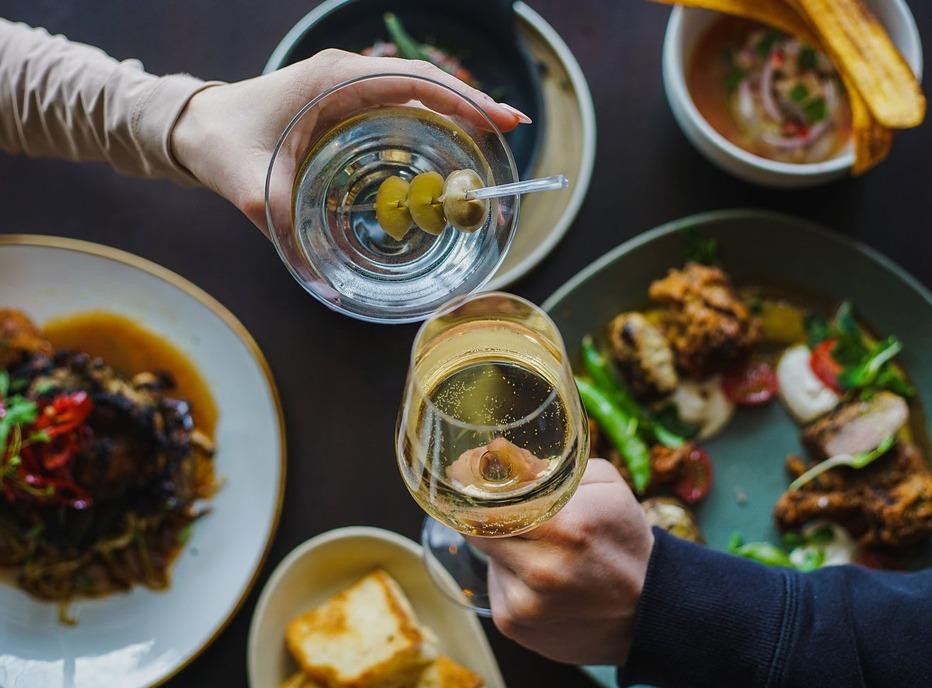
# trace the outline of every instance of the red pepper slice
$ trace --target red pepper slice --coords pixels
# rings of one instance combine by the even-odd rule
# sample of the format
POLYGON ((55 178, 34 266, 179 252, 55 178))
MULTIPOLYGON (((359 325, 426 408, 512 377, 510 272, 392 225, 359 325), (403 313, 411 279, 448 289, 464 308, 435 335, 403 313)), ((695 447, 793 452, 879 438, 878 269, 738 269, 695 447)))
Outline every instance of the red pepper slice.
POLYGON ((705 498, 711 489, 713 480, 713 468, 710 456, 703 449, 695 448, 690 451, 684 464, 679 478, 673 486, 673 491, 681 501, 687 504, 694 504, 705 498))
POLYGON ((51 437, 63 435, 76 429, 85 423, 93 408, 93 403, 86 391, 78 391, 72 393, 59 395, 54 398, 52 402, 43 407, 35 424, 36 430, 44 431, 51 437))
POLYGON ((775 395, 778 388, 777 378, 771 367, 765 362, 749 362, 725 372, 722 378, 722 388, 725 394, 732 403, 744 406, 757 406, 769 402, 775 395))
POLYGON ((842 392, 841 388, 839 384, 838 377, 844 368, 834 359, 832 352, 836 343, 834 339, 826 339, 813 348, 810 355, 810 367, 814 374, 828 387, 837 392, 842 392))

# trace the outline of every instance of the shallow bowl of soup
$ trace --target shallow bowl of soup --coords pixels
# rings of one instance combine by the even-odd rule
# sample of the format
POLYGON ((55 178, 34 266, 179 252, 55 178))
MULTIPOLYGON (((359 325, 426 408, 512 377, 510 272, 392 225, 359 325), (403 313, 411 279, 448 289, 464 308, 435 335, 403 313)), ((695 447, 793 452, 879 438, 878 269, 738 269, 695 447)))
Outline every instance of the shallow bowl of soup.
MULTIPOLYGON (((666 94, 676 121, 691 142, 709 160, 731 174, 757 184, 787 188, 813 186, 847 175, 855 159, 851 139, 851 114, 846 90, 832 61, 815 48, 767 26, 706 10, 678 6, 673 9, 666 31, 663 56, 663 75, 666 94)), ((866 0, 917 77, 922 73, 922 47, 915 22, 904 0, 866 0)))

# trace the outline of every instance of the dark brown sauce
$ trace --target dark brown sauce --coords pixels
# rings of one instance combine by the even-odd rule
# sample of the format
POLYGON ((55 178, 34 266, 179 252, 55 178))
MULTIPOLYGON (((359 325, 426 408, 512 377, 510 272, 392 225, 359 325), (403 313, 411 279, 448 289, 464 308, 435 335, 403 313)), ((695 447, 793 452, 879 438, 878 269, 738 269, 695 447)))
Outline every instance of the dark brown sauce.
POLYGON ((80 351, 99 357, 121 374, 129 376, 146 371, 171 373, 177 387, 169 392, 169 396, 189 401, 197 428, 213 438, 218 416, 218 409, 208 386, 192 361, 171 342, 124 316, 103 311, 89 311, 51 320, 44 325, 44 332, 56 350, 80 351))

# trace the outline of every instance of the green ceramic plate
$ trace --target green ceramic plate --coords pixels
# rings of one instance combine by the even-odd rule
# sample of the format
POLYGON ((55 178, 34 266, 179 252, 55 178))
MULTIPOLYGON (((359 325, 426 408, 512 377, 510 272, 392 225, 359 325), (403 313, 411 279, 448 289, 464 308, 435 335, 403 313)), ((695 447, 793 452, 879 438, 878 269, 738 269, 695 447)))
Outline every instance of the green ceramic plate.
MULTIPOLYGON (((736 284, 776 284, 834 301, 851 300, 860 316, 880 334, 896 334, 905 344, 900 358, 924 402, 932 390, 932 295, 899 266, 867 247, 801 219, 765 212, 737 210, 701 214, 667 224, 627 241, 579 273, 543 304, 559 326, 571 356, 586 333, 600 330, 619 311, 644 306, 649 283, 682 263, 687 245, 682 230, 693 227, 704 236, 718 239, 720 259, 736 284)), ((784 468, 785 455, 800 451, 797 427, 778 402, 758 409, 740 409, 723 433, 705 444, 715 463, 715 483, 710 496, 695 510, 710 547, 725 549, 729 535, 739 529, 747 540, 779 540, 771 519, 772 506, 789 483, 784 468), (748 502, 739 505, 736 490, 745 492, 748 502)), ((616 686, 612 668, 585 668, 602 686, 616 686)))

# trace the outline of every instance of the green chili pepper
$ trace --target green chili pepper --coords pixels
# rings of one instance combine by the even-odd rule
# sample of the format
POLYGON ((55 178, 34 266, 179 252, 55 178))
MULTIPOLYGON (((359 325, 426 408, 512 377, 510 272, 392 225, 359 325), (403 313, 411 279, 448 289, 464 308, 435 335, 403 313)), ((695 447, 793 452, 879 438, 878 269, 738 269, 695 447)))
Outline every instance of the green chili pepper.
POLYGON ((623 412, 637 419, 639 426, 654 438, 659 443, 671 448, 676 448, 684 444, 686 440, 663 426, 637 402, 623 386, 608 360, 596 347, 591 337, 587 336, 582 339, 582 355, 584 366, 594 384, 614 402, 623 412))
POLYGON ((756 561, 767 566, 787 568, 793 568, 793 565, 788 555, 781 549, 767 542, 750 542, 736 547, 732 550, 732 554, 756 561))
POLYGON ((651 479, 650 454, 648 447, 637 435, 638 419, 615 404, 608 395, 591 382, 577 377, 576 381, 580 396, 587 411, 593 417, 620 452, 627 465, 636 493, 643 493, 651 479))
POLYGON ((429 58, 423 50, 418 42, 413 39, 406 31, 401 22, 394 13, 384 13, 383 19, 387 30, 399 53, 403 58, 429 61, 429 58))

